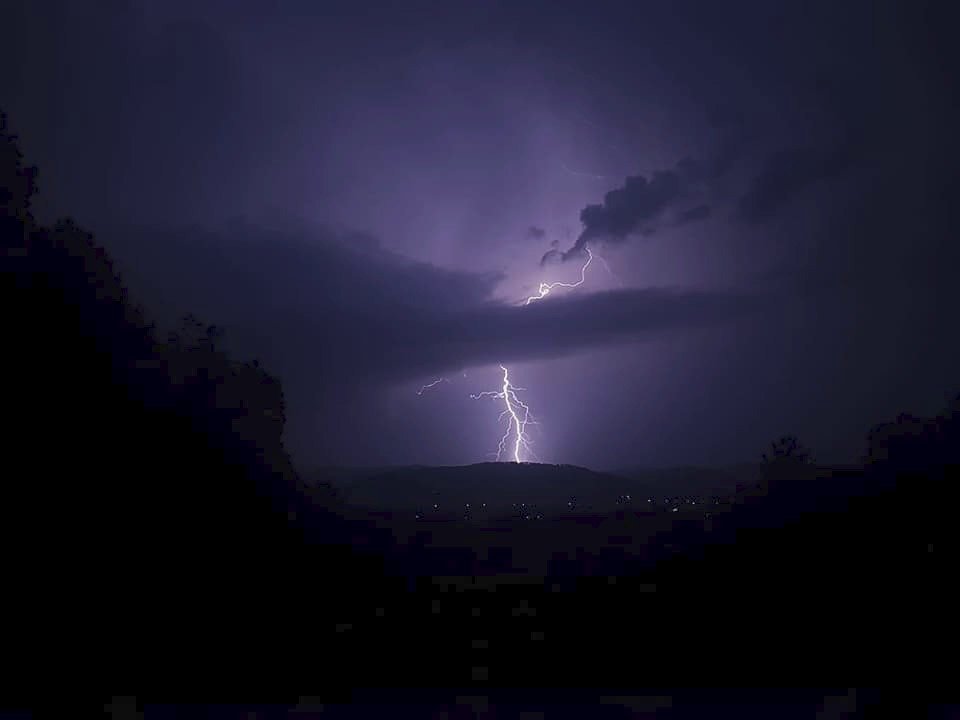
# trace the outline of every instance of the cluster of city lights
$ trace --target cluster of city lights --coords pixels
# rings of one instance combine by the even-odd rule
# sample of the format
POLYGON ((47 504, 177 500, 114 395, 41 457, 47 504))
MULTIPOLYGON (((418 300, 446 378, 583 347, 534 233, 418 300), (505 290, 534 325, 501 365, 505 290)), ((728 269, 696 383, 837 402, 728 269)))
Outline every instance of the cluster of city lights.
MULTIPOLYGON (((714 513, 706 511, 706 507, 726 504, 719 498, 676 497, 678 498, 663 498, 662 504, 663 509, 656 512, 679 512, 683 505, 696 506, 704 513, 705 517, 710 517, 714 513)), ((541 520, 546 518, 544 511, 539 510, 535 503, 515 502, 510 505, 510 516, 525 520, 541 520)), ((477 514, 482 515, 487 509, 487 502, 471 503, 467 502, 462 505, 451 506, 450 512, 456 512, 462 515, 464 519, 471 519, 477 514)), ((631 494, 622 494, 616 498, 616 503, 621 505, 633 503, 631 494)), ((570 511, 582 509, 576 498, 572 496, 565 506, 570 511)), ((428 513, 419 511, 414 514, 417 520, 426 519, 428 513)), ((434 502, 431 509, 436 513, 441 512, 441 502, 434 502)), ((661 504, 656 498, 647 498, 647 503, 659 506, 661 504)))

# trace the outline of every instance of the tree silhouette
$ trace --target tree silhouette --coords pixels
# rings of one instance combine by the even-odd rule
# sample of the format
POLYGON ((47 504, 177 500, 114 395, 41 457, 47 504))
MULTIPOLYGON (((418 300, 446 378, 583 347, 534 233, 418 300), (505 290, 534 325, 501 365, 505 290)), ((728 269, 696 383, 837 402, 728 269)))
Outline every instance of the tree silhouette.
POLYGON ((874 425, 868 433, 865 463, 876 470, 902 475, 914 473, 927 473, 935 469, 948 470, 960 463, 960 393, 950 398, 940 413, 933 417, 923 417, 901 412, 893 421, 874 425))
POLYGON ((24 165, 22 153, 17 142, 17 137, 9 133, 7 115, 0 110, 0 215, 5 218, 12 218, 24 220, 30 216, 31 197, 36 193, 37 167, 24 165))
POLYGON ((764 452, 762 457, 765 464, 772 464, 809 465, 814 463, 811 451, 799 442, 798 438, 793 435, 785 435, 771 443, 770 452, 764 452))
MULTIPOLYGON (((65 583, 82 570, 77 586, 108 587, 109 578, 120 572, 130 593, 147 593, 159 604, 188 586, 199 597, 236 604, 239 585, 252 576, 258 581, 244 591, 247 607, 260 602, 262 612, 269 611, 272 589, 297 577, 293 570, 304 552, 300 530, 287 520, 298 478, 283 445, 284 399, 281 383, 257 363, 232 359, 222 347, 222 330, 190 316, 162 340, 131 296, 108 253, 85 228, 68 218, 44 227, 29 212, 37 171, 25 166, 16 138, 7 131, 6 116, 0 116, 0 233, 0 301, 8 310, 0 369, 6 381, 4 405, 9 420, 3 436, 3 482, 0 486, 0 529, 4 540, 22 547, 27 537, 57 550, 44 564, 29 552, 22 553, 24 578, 40 573, 65 583), (154 588, 161 575, 169 580, 154 588)), ((327 567, 342 567, 346 557, 327 555, 327 567)))

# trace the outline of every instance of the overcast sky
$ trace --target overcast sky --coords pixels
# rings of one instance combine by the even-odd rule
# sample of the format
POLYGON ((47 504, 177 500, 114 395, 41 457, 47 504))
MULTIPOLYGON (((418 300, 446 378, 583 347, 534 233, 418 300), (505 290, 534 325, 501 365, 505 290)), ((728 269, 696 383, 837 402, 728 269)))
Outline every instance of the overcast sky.
POLYGON ((116 258, 135 295, 162 321, 189 310, 225 328, 232 349, 261 358, 283 381, 289 404, 288 444, 300 463, 466 463, 486 460, 502 436, 498 402, 468 395, 497 388, 504 363, 539 422, 529 430, 538 459, 600 468, 752 461, 775 436, 795 432, 824 462, 854 461, 863 450, 867 428, 904 410, 934 412, 960 384, 957 197, 956 13, 948 3, 908 2, 371 2, 212 0, 2 1, 0 101, 39 175, 41 219, 70 215, 92 230, 116 258), (595 255, 581 285, 523 305, 541 281, 577 281, 588 250, 595 255), (419 395, 422 384, 448 379, 419 395))

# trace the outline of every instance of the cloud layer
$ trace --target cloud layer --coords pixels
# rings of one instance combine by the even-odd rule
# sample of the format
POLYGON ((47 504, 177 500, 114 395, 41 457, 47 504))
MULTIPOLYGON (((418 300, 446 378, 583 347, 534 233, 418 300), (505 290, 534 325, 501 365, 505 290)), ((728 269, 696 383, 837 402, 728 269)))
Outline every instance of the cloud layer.
POLYGON ((189 311, 225 329, 228 346, 241 355, 258 357, 282 379, 290 394, 293 431, 302 433, 323 405, 335 406, 365 391, 480 366, 560 357, 586 349, 611 346, 724 323, 770 309, 769 296, 677 288, 636 289, 556 298, 529 306, 516 306, 490 300, 500 277, 450 271, 385 252, 369 241, 361 242, 329 232, 278 230, 242 225, 216 231, 193 229, 110 232, 104 238, 135 293, 167 323, 189 311))
POLYGON ((500 276, 452 271, 417 262, 327 231, 294 233, 242 225, 223 232, 192 229, 115 232, 108 238, 135 290, 146 296, 150 306, 162 307, 167 318, 192 310, 245 338, 270 338, 257 352, 291 358, 315 368, 371 378, 402 380, 464 366, 556 356, 586 347, 609 344, 721 321, 760 307, 759 297, 675 288, 632 289, 574 297, 559 297, 531 306, 516 306, 490 300, 500 276))

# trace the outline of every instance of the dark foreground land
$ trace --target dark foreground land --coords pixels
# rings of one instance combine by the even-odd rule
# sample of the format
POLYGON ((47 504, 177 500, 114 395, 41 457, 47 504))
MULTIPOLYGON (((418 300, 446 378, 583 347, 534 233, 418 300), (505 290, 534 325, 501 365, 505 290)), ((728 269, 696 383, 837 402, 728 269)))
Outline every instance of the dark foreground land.
MULTIPOLYGON (((400 627, 397 643, 426 639, 425 628, 438 629, 452 659, 457 649, 487 662, 490 670, 525 657, 533 672, 549 666, 554 653, 576 647, 622 648, 642 664, 698 667, 711 657, 719 674, 755 666, 759 658, 776 658, 777 668, 760 664, 759 672, 833 673, 938 672, 925 647, 952 614, 951 570, 957 543, 950 529, 956 478, 949 465, 914 473, 882 463, 861 470, 833 470, 786 462, 770 464, 726 495, 665 497, 664 490, 613 477, 606 478, 618 492, 605 503, 596 495, 588 507, 549 505, 550 492, 527 492, 534 500, 477 509, 475 501, 465 500, 455 476, 484 472, 494 487, 505 478, 523 488, 523 475, 550 475, 557 489, 577 480, 583 469, 539 466, 396 470, 367 479, 367 483, 397 482, 414 473, 438 475, 436 484, 421 489, 437 502, 421 510, 355 504, 346 506, 352 551, 382 560, 384 576, 401 579, 407 590, 394 610, 384 603, 342 632, 373 641, 389 624, 390 613, 412 613, 419 621, 400 627), (734 666, 722 664, 722 657, 739 658, 734 666), (441 483, 451 483, 448 494, 435 489, 441 483), (903 663, 905 656, 916 659, 912 668, 903 663)), ((342 492, 346 499, 364 497, 354 482, 342 492)))
POLYGON ((907 687, 953 676, 957 619, 957 503, 960 406, 955 402, 935 418, 900 418, 871 432, 869 457, 862 468, 830 471, 789 453, 774 456, 744 482, 728 488, 652 487, 647 478, 593 473, 583 468, 497 465, 401 469, 358 475, 298 474, 283 448, 284 397, 279 382, 255 362, 237 362, 219 349, 215 329, 192 318, 166 337, 146 321, 95 238, 70 220, 43 226, 30 213, 34 177, 10 135, 0 141, 0 229, 3 241, 1 302, 7 310, 2 364, 5 411, 0 522, 4 552, 5 657, 8 683, 139 680, 168 686, 225 679, 230 688, 299 677, 339 692, 362 686, 476 687, 691 684, 800 684, 818 680, 882 684, 895 700, 912 697, 907 687))

